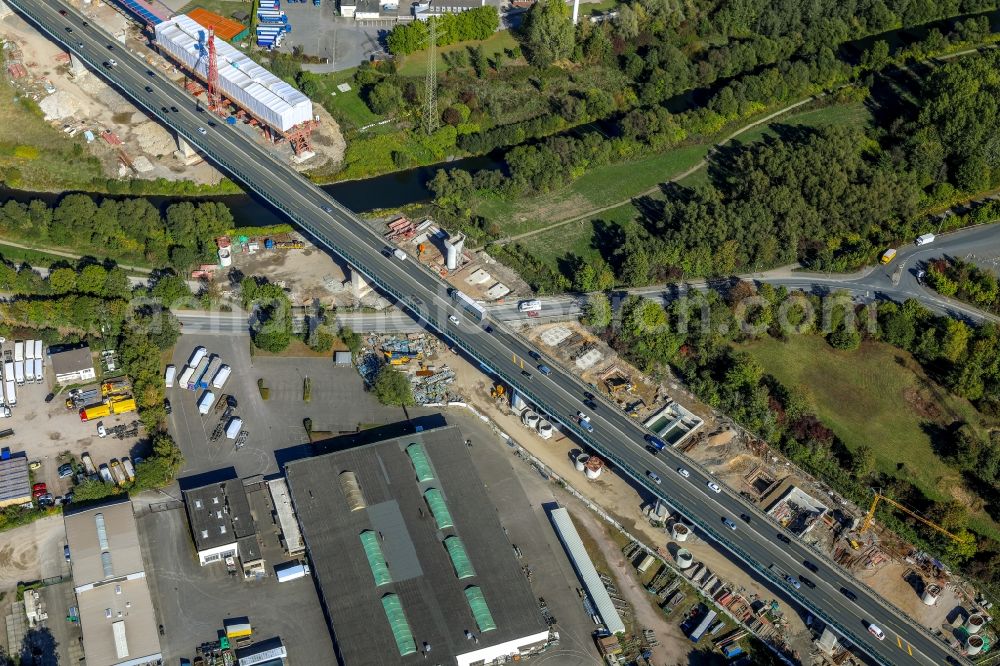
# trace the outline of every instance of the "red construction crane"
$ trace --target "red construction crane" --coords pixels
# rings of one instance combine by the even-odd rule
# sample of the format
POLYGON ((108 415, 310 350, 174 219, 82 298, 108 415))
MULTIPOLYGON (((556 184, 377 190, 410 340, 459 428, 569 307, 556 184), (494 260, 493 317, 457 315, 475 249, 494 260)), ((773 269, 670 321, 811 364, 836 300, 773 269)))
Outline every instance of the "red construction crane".
POLYGON ((215 43, 214 30, 210 28, 208 32, 208 56, 207 79, 207 104, 209 111, 217 113, 221 110, 222 106, 221 97, 219 91, 219 80, 218 67, 215 43))

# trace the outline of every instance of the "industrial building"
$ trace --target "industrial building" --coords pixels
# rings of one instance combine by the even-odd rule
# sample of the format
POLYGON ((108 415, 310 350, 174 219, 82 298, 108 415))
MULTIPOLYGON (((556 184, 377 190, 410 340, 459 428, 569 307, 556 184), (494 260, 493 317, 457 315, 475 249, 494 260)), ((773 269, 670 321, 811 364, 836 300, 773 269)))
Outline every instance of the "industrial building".
POLYGON ((183 496, 199 561, 202 566, 232 558, 239 557, 245 575, 264 566, 255 526, 243 482, 236 478, 184 490, 183 496))
POLYGON ((71 555, 72 574, 83 637, 83 646, 87 664, 91 666, 138 666, 162 663, 157 625, 150 593, 146 580, 136 523, 130 500, 126 498, 80 508, 67 508, 64 519, 67 541, 71 555))
POLYGON ((525 658, 547 646, 550 633, 480 480, 458 427, 448 426, 287 463, 284 470, 340 662, 346 666, 426 664, 487 665, 525 658))
POLYGON ((210 40, 209 30, 187 15, 178 15, 154 25, 155 41, 161 52, 180 64, 183 68, 202 82, 209 84, 211 53, 214 49, 217 65, 213 74, 217 79, 219 93, 256 121, 262 122, 288 139, 299 153, 307 143, 308 134, 314 125, 312 102, 292 85, 285 82, 226 42, 217 38, 210 40))
POLYGON ((0 507, 25 504, 32 501, 32 486, 29 473, 29 466, 26 454, 23 452, 11 453, 8 448, 3 448, 0 452, 0 507))
POLYGON ((49 352, 56 383, 63 385, 93 381, 96 377, 96 372, 93 361, 93 356, 89 347, 85 345, 79 348, 56 352, 49 352))

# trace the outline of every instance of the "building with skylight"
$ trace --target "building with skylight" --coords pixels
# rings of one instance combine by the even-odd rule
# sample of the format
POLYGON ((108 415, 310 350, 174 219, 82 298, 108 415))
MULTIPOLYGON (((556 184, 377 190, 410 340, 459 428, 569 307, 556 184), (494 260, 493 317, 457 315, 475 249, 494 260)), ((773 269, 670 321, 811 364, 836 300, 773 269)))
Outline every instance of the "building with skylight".
POLYGON ((150 593, 147 585, 135 519, 130 501, 126 498, 94 506, 67 508, 64 519, 67 541, 70 550, 72 573, 83 637, 85 658, 88 666, 136 666, 161 663, 159 636, 150 593))
POLYGON ((284 466, 290 494, 329 623, 339 661, 346 666, 379 666, 417 664, 486 665, 531 657, 549 643, 550 633, 473 465, 461 431, 453 425, 387 440, 288 463, 284 466))

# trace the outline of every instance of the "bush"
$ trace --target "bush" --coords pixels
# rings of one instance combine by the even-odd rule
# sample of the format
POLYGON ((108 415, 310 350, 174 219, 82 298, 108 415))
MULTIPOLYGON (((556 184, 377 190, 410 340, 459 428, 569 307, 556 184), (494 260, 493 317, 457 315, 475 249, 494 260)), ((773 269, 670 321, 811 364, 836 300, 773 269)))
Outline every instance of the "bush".
POLYGON ((399 406, 407 406, 415 404, 410 383, 408 377, 390 366, 386 365, 379 372, 374 383, 373 389, 381 404, 399 406))
POLYGON ((257 382, 258 389, 262 400, 269 400, 269 388, 265 387, 263 378, 259 378, 257 382))

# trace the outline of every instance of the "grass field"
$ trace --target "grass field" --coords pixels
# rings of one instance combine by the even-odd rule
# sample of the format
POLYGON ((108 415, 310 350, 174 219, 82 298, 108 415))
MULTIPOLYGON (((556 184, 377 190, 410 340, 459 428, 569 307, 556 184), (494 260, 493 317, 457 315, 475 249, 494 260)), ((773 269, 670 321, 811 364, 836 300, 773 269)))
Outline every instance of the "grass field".
POLYGON ((360 96, 357 88, 353 80, 356 68, 352 68, 316 77, 322 92, 317 98, 342 126, 345 132, 359 128, 381 120, 380 116, 372 113, 360 96), (345 93, 337 90, 337 86, 342 83, 348 83, 352 89, 345 93))
MULTIPOLYGON (((959 472, 944 462, 934 451, 934 438, 939 429, 959 420, 980 425, 980 415, 968 401, 951 395, 928 379, 911 355, 886 344, 865 342, 857 351, 835 350, 819 336, 800 335, 783 342, 769 338, 738 347, 751 353, 769 373, 786 386, 802 391, 821 420, 831 428, 851 451, 865 444, 874 449, 879 469, 888 475, 906 478, 930 497, 938 500, 954 498, 969 504, 959 472)), ((976 527, 995 536, 1000 533, 1000 527, 980 510, 973 513, 976 527)))
MULTIPOLYGON (((437 69, 439 73, 446 71, 448 67, 443 57, 445 54, 481 45, 487 58, 492 58, 495 54, 518 46, 519 44, 509 30, 503 30, 495 33, 487 39, 482 41, 468 41, 437 48, 437 69)), ((403 58, 398 71, 401 76, 423 76, 426 70, 428 53, 426 49, 409 55, 403 58)))

